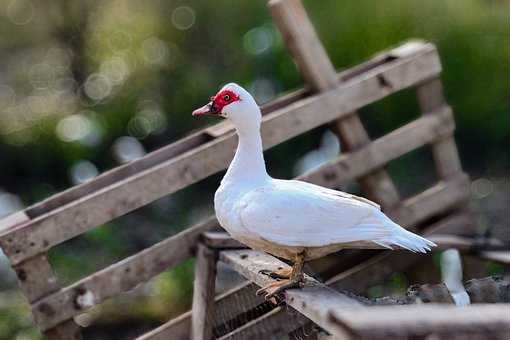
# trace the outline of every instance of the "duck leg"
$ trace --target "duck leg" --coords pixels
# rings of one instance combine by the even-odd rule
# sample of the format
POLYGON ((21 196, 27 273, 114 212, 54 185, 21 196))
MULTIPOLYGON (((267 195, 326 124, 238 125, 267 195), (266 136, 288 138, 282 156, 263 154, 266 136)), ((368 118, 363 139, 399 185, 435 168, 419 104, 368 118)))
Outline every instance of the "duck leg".
POLYGON ((278 294, 288 289, 295 288, 301 288, 303 279, 304 277, 302 272, 305 260, 305 252, 303 251, 297 255, 289 277, 290 278, 279 281, 273 282, 267 286, 263 287, 257 291, 257 295, 265 295, 266 300, 271 300, 278 294))

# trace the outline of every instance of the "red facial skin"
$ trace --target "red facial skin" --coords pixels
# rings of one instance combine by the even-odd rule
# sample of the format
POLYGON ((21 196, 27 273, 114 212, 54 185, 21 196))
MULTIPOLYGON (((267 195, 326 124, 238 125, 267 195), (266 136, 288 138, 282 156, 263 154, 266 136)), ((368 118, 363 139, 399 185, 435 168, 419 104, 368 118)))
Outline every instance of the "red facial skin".
POLYGON ((218 93, 213 97, 211 97, 211 112, 216 113, 221 113, 224 106, 228 105, 236 101, 240 100, 239 96, 237 94, 230 90, 223 90, 218 93))
POLYGON ((237 101, 241 100, 238 95, 234 92, 230 90, 223 90, 218 93, 213 97, 211 97, 211 101, 206 105, 196 110, 192 114, 193 116, 214 115, 221 115, 222 111, 225 106, 237 101))

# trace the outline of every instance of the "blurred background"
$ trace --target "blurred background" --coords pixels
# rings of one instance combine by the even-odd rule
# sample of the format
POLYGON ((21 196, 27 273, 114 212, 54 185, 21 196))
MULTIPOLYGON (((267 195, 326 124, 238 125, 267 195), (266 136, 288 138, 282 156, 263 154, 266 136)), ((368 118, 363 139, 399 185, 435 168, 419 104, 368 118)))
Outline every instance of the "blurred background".
MULTIPOLYGON (((140 157, 215 121, 211 119, 192 119, 190 112, 201 105, 225 83, 235 81, 249 89, 261 104, 302 85, 302 81, 294 63, 285 49, 263 1, 242 2, 229 0, 204 1, 178 0, 171 1, 149 0, 68 1, 0 0, 0 218, 30 205, 64 189, 84 182, 107 170, 140 157)), ((420 38, 437 43, 444 69, 443 78, 447 100, 454 109, 458 128, 456 135, 464 167, 472 177, 473 206, 484 213, 480 220, 481 232, 490 232, 507 240, 505 208, 510 200, 510 0, 454 0, 318 1, 304 0, 305 5, 335 65, 339 70, 356 64, 409 38, 420 38)), ((219 174, 89 232, 52 250, 50 256, 62 283, 72 282, 140 250, 187 227, 212 212, 212 196, 221 178, 219 174)), ((190 261, 176 269, 163 273, 146 285, 105 303, 79 318, 81 325, 91 325, 86 332, 94 339, 121 339, 155 326, 190 307, 194 263, 190 261)), ((336 137, 323 127, 271 149, 266 156, 272 176, 290 178, 335 156, 342 148, 336 137)), ((16 280, 4 256, 0 254, 0 339, 39 339, 40 335, 31 325, 28 307, 16 287, 16 280)), ((403 92, 363 109, 360 114, 373 139, 420 115, 413 91, 403 92)), ((389 170, 404 196, 422 190, 434 180, 432 160, 428 150, 420 150, 392 164, 389 170)), ((405 289, 411 281, 405 274, 397 273, 386 288, 374 287, 370 294, 376 295, 405 289)), ((487 274, 502 272, 502 268, 492 264, 481 270, 487 274)), ((224 281, 231 281, 226 272, 224 281)))

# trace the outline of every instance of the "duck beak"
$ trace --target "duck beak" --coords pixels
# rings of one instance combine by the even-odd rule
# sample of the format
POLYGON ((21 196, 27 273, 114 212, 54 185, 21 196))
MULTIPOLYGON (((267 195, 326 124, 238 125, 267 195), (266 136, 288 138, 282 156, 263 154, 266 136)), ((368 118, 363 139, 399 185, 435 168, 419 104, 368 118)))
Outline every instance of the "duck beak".
POLYGON ((219 115, 221 114, 218 109, 213 103, 214 102, 209 102, 209 103, 200 108, 193 111, 192 115, 195 116, 214 115, 219 115))

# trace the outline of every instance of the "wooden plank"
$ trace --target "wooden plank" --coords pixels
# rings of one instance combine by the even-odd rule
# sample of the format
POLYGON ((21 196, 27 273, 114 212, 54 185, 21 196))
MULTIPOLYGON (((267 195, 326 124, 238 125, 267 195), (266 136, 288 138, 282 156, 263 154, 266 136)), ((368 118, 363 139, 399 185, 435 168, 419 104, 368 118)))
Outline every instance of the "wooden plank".
MULTIPOLYGON (((339 85, 333 66, 312 25, 300 0, 273 0, 268 2, 274 21, 282 34, 283 39, 307 82, 318 92, 327 91, 339 85)), ((387 172, 378 169, 372 174, 360 180, 361 186, 369 197, 380 203, 384 207, 389 208, 394 206, 398 203, 400 198, 397 190, 387 172)), ((337 125, 337 131, 341 138, 343 146, 350 151, 368 143, 369 138, 358 116, 354 113, 344 119, 339 119, 337 125)), ((384 82, 384 88, 390 83, 383 76, 384 82)))
POLYGON ((503 264, 510 264, 510 251, 483 251, 479 253, 479 256, 483 259, 502 263, 503 264))
POLYGON ((17 212, 9 215, 0 220, 0 233, 3 233, 16 227, 30 220, 29 216, 24 212, 26 211, 19 211, 17 212))
POLYGON ((247 246, 232 238, 227 232, 221 231, 214 232, 207 232, 203 233, 203 242, 209 247, 219 249, 228 249, 226 248, 233 249, 246 248, 247 246))
POLYGON ((48 198, 27 208, 26 212, 31 218, 35 218, 65 205, 119 181, 155 166, 184 152, 192 149, 212 139, 202 132, 198 132, 184 138, 152 152, 139 159, 133 161, 127 164, 119 166, 104 173, 98 176, 92 180, 77 186, 72 187, 48 198))
POLYGON ((200 243, 198 247, 196 259, 194 285, 192 309, 192 335, 191 339, 196 340, 208 340, 212 338, 214 322, 215 296, 215 283, 216 275, 217 253, 216 251, 200 243))
MULTIPOLYGON (((39 217, 0 236, 0 244, 5 252, 9 254, 13 263, 17 263, 94 227, 149 203, 154 200, 183 188, 225 168, 233 155, 237 138, 233 135, 228 135, 202 145, 197 148, 129 177, 39 217)), ((356 109, 437 74, 440 70, 437 53, 433 45, 425 45, 420 53, 409 58, 395 60, 371 70, 369 75, 361 75, 328 92, 299 101, 265 116, 263 121, 262 130, 265 149, 327 122, 346 115, 356 109), (392 89, 381 88, 377 79, 381 74, 393 83, 392 89)))
POLYGON ((140 252, 60 290, 54 294, 38 301, 34 306, 34 317, 37 323, 44 329, 50 328, 60 322, 80 313, 91 305, 81 305, 78 301, 79 297, 87 294, 89 304, 96 304, 123 291, 131 289, 140 283, 146 281, 167 269, 179 264, 195 255, 196 246, 203 232, 218 227, 216 217, 212 216, 204 221, 182 232, 140 252), (46 312, 51 309, 51 313, 46 312))
POLYGON ((335 70, 309 19, 307 14, 302 5, 300 0, 269 0, 268 5, 271 12, 273 19, 281 34, 284 42, 294 59, 307 83, 318 92, 326 91, 334 87, 338 82, 335 70))
MULTIPOLYGON (((432 146, 432 150, 437 172, 440 178, 446 178, 454 175, 462 170, 461 164, 453 134, 452 134, 435 142, 432 146)), ((424 115, 430 114, 438 108, 443 106, 446 102, 443 95, 443 90, 441 80, 438 78, 434 78, 417 87, 417 91, 418 101, 424 115)))
POLYGON ((373 306, 369 308, 361 308, 354 310, 350 310, 339 308, 332 308, 329 317, 335 328, 358 335, 362 338, 378 339, 382 337, 415 336, 423 336, 432 334, 449 335, 474 334, 483 335, 484 337, 504 334, 510 331, 510 304, 475 304, 461 308, 446 304, 428 304, 381 306, 373 306))
POLYGON ((337 187, 340 185, 366 175, 383 166, 389 162, 415 149, 419 148, 452 132, 454 128, 453 117, 451 113, 451 109, 446 106, 437 111, 437 114, 420 118, 397 129, 365 146, 354 151, 343 153, 335 159, 321 166, 321 171, 312 171, 302 175, 300 179, 320 185, 330 187, 337 187))
POLYGON ((21 289, 30 303, 37 300, 52 292, 57 291, 59 287, 56 276, 49 262, 46 254, 41 254, 15 266, 14 267, 21 289))
MULTIPOLYGON (((56 291, 60 288, 57 278, 51 265, 48 260, 47 256, 44 252, 23 262, 13 266, 17 276, 19 286, 29 303, 33 303, 39 299, 56 291)), ((44 333, 44 337, 49 340, 63 340, 65 339, 78 340, 82 339, 80 328, 73 320, 67 320, 44 333)), ((10 230, 22 223, 29 221, 29 216, 23 212, 19 212, 9 216, 2 221, 2 230, 10 230)))
MULTIPOLYGON (((353 312, 358 309, 366 308, 361 305, 358 301, 346 295, 340 293, 320 283, 316 280, 306 275, 304 288, 287 290, 283 294, 287 305, 293 308, 320 326, 327 330, 331 330, 332 328, 327 316, 328 310, 334 308, 346 308, 353 312)), ((287 268, 291 268, 287 264, 267 254, 252 250, 229 250, 220 252, 220 260, 230 265, 238 272, 249 280, 255 283, 259 286, 265 286, 275 280, 259 272, 264 269, 275 271, 280 267, 287 268)), ((334 329, 332 334, 341 338, 348 336, 344 331, 334 329)))

